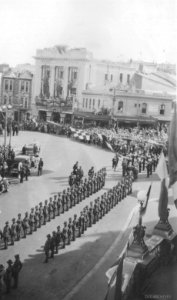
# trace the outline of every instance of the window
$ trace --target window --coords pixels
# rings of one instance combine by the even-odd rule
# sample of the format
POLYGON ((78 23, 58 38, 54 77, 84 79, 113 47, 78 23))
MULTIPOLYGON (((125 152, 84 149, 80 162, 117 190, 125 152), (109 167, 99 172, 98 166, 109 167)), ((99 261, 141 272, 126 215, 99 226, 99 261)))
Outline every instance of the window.
POLYGON ((26 81, 26 92, 29 92, 29 83, 30 82, 26 81))
POLYGON ((64 73, 61 69, 59 77, 61 79, 63 79, 64 73))
POLYGON ((108 74, 105 74, 105 80, 108 80, 108 74))
POLYGON ((28 99, 29 98, 25 97, 25 101, 24 106, 26 108, 28 108, 28 99))
POLYGON ((87 109, 88 100, 89 99, 86 99, 86 102, 85 105, 87 109))
POLYGON ((123 101, 119 101, 118 104, 118 111, 121 112, 123 111, 123 101))
POLYGON ((147 105, 148 104, 144 103, 142 105, 142 113, 145 114, 146 114, 147 110, 147 105))
POLYGON ((98 99, 98 109, 100 106, 100 99, 98 99))
POLYGON ((130 84, 130 74, 127 74, 127 84, 130 84))
POLYGON ((89 104, 89 108, 91 108, 91 103, 92 99, 90 99, 89 104))
POLYGON ((10 91, 12 91, 12 80, 10 80, 10 91))
POLYGON ((85 98, 83 98, 83 108, 85 105, 85 98))
POLYGON ((93 99, 93 109, 95 106, 95 99, 93 99))
POLYGON ((4 84, 5 90, 6 91, 8 91, 8 80, 5 80, 4 84))
POLYGON ((9 96, 9 103, 11 106, 12 102, 12 98, 13 97, 9 96))
POLYGON ((24 81, 22 79, 21 84, 21 91, 24 91, 24 81))
POLYGON ((77 73, 78 72, 74 71, 73 78, 75 81, 77 78, 77 73))
POLYGON ((111 74, 111 83, 113 80, 113 74, 111 74))
POLYGON ((165 114, 165 105, 163 104, 161 105, 160 106, 160 114, 163 115, 165 114))
POLYGON ((7 104, 7 96, 4 96, 4 104, 7 104))
POLYGON ((73 88, 71 88, 71 93, 72 95, 76 95, 76 88, 71 87, 73 88))
POLYGON ((123 81, 123 73, 120 73, 120 83, 124 82, 123 81))
POLYGON ((23 107, 23 97, 21 97, 21 103, 20 103, 23 107))
POLYGON ((135 102, 134 107, 137 107, 137 104, 135 102))

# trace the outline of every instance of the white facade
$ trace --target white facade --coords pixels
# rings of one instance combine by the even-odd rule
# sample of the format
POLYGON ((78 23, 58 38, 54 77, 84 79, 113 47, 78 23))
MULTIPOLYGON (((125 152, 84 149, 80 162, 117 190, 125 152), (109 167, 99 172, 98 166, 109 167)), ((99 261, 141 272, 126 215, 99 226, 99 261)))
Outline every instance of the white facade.
POLYGON ((82 91, 88 88, 88 86, 95 86, 112 85, 114 86, 120 83, 126 85, 130 83, 132 77, 136 71, 135 67, 130 64, 123 64, 106 61, 95 60, 92 54, 84 48, 73 49, 69 49, 59 46, 47 49, 39 50, 38 49, 35 57, 36 63, 35 71, 34 102, 36 97, 45 99, 56 98, 61 98, 65 99, 68 97, 72 97, 77 103, 82 101, 82 91))

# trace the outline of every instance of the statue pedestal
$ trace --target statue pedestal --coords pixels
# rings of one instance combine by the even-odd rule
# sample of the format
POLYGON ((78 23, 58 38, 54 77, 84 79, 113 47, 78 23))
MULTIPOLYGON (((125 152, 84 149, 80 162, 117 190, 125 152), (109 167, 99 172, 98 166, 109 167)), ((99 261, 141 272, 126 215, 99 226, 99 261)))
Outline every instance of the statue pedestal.
POLYGON ((156 226, 155 226, 152 234, 155 235, 157 235, 169 240, 173 239, 176 234, 174 232, 171 225, 167 222, 166 223, 159 221, 156 226))
POLYGON ((144 245, 134 242, 129 246, 129 247, 127 251, 127 255, 125 256, 134 258, 138 259, 142 259, 149 253, 148 250, 147 246, 144 243, 144 245))

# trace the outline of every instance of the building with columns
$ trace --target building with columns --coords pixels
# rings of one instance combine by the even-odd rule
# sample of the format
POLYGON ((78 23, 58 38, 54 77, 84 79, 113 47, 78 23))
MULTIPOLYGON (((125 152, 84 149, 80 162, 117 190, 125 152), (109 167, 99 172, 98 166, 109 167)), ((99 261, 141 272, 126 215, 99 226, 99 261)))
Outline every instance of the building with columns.
POLYGON ((93 54, 84 48, 79 48, 69 49, 64 46, 56 46, 52 48, 46 48, 41 50, 37 50, 35 58, 36 63, 35 74, 35 81, 32 107, 34 108, 33 113, 40 118, 49 119, 57 114, 70 113, 72 112, 72 103, 81 103, 82 99, 82 91, 91 86, 110 85, 114 86, 120 84, 125 86, 129 85, 132 78, 137 68, 131 63, 133 62, 123 64, 114 62, 97 60, 93 58, 93 54))

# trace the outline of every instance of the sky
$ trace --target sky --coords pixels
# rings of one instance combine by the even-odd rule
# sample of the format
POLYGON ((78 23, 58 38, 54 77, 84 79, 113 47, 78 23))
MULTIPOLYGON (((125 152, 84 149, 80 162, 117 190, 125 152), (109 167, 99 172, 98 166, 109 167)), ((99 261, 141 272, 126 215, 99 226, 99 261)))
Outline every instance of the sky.
POLYGON ((175 63, 177 54, 177 13, 176 0, 0 0, 0 63, 7 63, 11 66, 23 63, 35 63, 34 57, 37 49, 47 48, 62 44, 68 45, 69 48, 80 47, 84 47, 93 53, 94 57, 98 59, 107 59, 117 61, 125 61, 130 59, 159 62, 168 62, 175 63))

